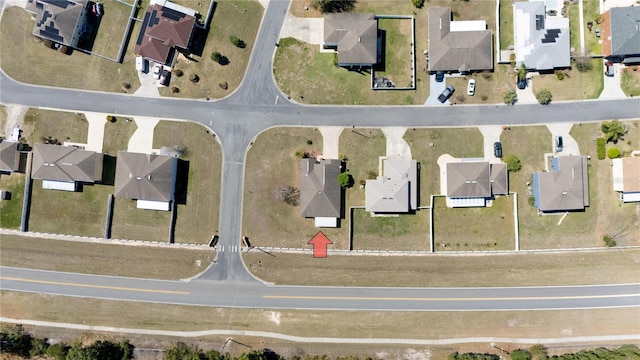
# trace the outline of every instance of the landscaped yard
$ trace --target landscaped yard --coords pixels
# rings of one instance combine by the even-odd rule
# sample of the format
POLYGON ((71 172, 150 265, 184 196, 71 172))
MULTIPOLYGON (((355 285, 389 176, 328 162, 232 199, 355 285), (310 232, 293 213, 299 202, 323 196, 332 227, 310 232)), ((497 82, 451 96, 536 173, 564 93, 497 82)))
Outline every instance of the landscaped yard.
POLYGON ((208 243, 214 233, 218 229, 222 155, 220 146, 213 136, 202 126, 195 123, 162 121, 155 127, 153 148, 158 149, 162 146, 180 146, 183 150, 182 158, 188 165, 188 182, 186 194, 186 203, 182 199, 178 199, 177 218, 175 233, 175 241, 187 243, 208 243))
MULTIPOLYGON (((239 86, 244 76, 257 34, 264 10, 258 2, 253 0, 229 0, 216 2, 215 10, 202 52, 189 55, 195 60, 188 61, 183 58, 179 59, 174 68, 183 71, 184 75, 180 77, 172 75, 170 87, 158 89, 162 95, 189 98, 221 98, 230 94, 239 86), (228 58, 229 64, 223 66, 213 61, 210 56, 215 50, 228 58), (229 39, 232 35, 238 37, 246 44, 246 48, 239 48, 233 45, 229 39), (199 81, 194 83, 188 79, 192 73, 199 77, 199 81), (179 93, 174 93, 170 90, 173 86, 179 88, 179 93), (228 87, 226 90, 221 88, 221 83, 226 83, 228 87)), ((204 1, 201 8, 194 8, 195 3, 190 1, 183 5, 206 13, 204 1)))
POLYGON ((493 201, 491 206, 480 208, 448 208, 444 197, 435 197, 433 206, 434 216, 434 251, 476 251, 499 250, 515 250, 515 245, 513 196, 500 196, 493 201))
POLYGON ((562 70, 563 79, 559 80, 555 74, 546 74, 534 77, 533 82, 533 89, 535 93, 545 88, 550 90, 553 97, 553 101, 564 100, 570 100, 593 99, 598 98, 604 86, 603 80, 604 72, 602 59, 592 59, 590 62, 591 65, 589 70, 581 73, 577 68, 576 63, 572 61, 572 68, 569 70, 562 70))
POLYGON ((621 87, 627 96, 640 96, 640 67, 636 65, 630 66, 623 69, 621 75, 621 87))
POLYGON ((56 139, 61 143, 68 142, 83 143, 87 143, 88 125, 85 115, 81 113, 65 112, 31 108, 25 114, 21 129, 23 130, 22 136, 27 139, 28 144, 32 146, 43 143, 49 137, 56 139))
MULTIPOLYGON (((58 51, 46 48, 43 43, 35 40, 32 32, 34 24, 30 14, 24 10, 17 7, 10 7, 5 9, 0 27, 0 65, 7 74, 18 81, 35 84, 91 90, 97 90, 117 92, 123 91, 121 83, 126 82, 131 84, 130 92, 138 88, 139 83, 134 64, 133 56, 127 56, 122 64, 74 51, 71 55, 65 55, 58 51)), ((119 44, 124 29, 117 31, 117 43, 119 44)))
POLYGON ((413 62, 414 56, 412 37, 412 26, 413 20, 409 19, 385 19, 378 19, 378 29, 384 33, 384 53, 383 57, 384 61, 384 65, 376 66, 374 74, 376 78, 385 77, 393 82, 396 87, 412 87, 413 62))
POLYGON ((11 193, 11 200, 4 200, 0 201, 0 228, 19 229, 20 227, 23 201, 24 197, 24 192, 25 174, 13 173, 10 175, 0 174, 0 189, 5 190, 11 193))
POLYGON ((414 130, 410 129, 406 132, 404 138, 411 147, 412 157, 420 163, 420 206, 425 206, 429 205, 430 196, 434 194, 441 194, 440 183, 440 169, 437 163, 438 158, 443 154, 449 154, 454 157, 461 158, 474 158, 483 157, 483 137, 477 128, 456 128, 452 129, 440 128, 434 128, 430 129, 418 129, 414 130))
POLYGON ((372 217, 371 214, 364 209, 358 208, 353 211, 354 216, 352 220, 353 224, 353 250, 371 250, 394 251, 408 250, 429 251, 429 210, 427 209, 418 211, 414 214, 400 214, 397 216, 378 216, 372 217))
POLYGON ((115 121, 111 122, 105 120, 105 126, 102 150, 104 154, 112 156, 117 156, 117 152, 129 149, 128 148, 129 140, 137 128, 136 122, 132 119, 118 116, 119 117, 115 117, 115 121))

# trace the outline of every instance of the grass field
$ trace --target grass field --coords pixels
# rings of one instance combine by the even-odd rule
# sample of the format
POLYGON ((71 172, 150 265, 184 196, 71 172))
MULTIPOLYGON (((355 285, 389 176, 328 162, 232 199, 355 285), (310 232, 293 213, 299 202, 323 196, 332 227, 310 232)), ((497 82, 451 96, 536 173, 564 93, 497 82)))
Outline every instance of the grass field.
POLYGON ((105 126, 102 150, 105 155, 116 156, 118 151, 128 150, 129 140, 137 128, 135 121, 133 119, 117 116, 115 122, 106 122, 105 126))
POLYGON ((112 238, 117 239, 145 240, 169 242, 169 235, 171 215, 171 211, 160 211, 137 209, 135 200, 120 198, 115 197, 112 226, 112 238))
POLYGON ((364 209, 354 209, 353 226, 353 250, 376 250, 391 251, 408 250, 429 251, 429 210, 420 210, 413 214, 401 214, 398 216, 380 216, 372 217, 371 214, 364 209))
POLYGON ((80 113, 64 112, 32 108, 26 112, 22 125, 23 135, 31 147, 39 143, 43 143, 46 137, 52 137, 62 143, 67 141, 79 143, 87 143, 88 123, 84 114, 80 113))
POLYGON ((632 66, 626 68, 622 70, 621 79, 621 87, 624 92, 627 96, 640 96, 640 72, 638 66, 632 66))
MULTIPOLYGON (((239 86, 244 76, 257 34, 264 10, 258 2, 253 0, 227 0, 216 2, 215 11, 211 21, 211 25, 201 54, 197 53, 190 54, 194 60, 188 63, 180 59, 173 68, 184 71, 183 77, 172 76, 170 87, 158 89, 162 95, 189 98, 221 98, 230 94, 239 86), (214 51, 218 51, 229 59, 229 64, 223 66, 211 60, 211 55, 214 51), (233 35, 245 41, 246 47, 242 48, 235 47, 228 38, 233 35), (194 83, 189 80, 190 74, 195 74, 199 76, 199 82, 194 83), (223 82, 227 82, 229 88, 225 91, 218 85, 223 82), (172 93, 170 88, 175 86, 179 88, 180 92, 176 94, 172 93)), ((197 8, 195 1, 185 1, 187 6, 205 12, 204 1, 201 8, 197 8)))
POLYGON ((24 196, 25 174, 13 173, 10 175, 0 174, 0 189, 8 191, 11 193, 11 200, 5 201, 7 200, 0 201, 0 228, 19 229, 20 227, 22 211, 22 207, 24 196))
MULTIPOLYGON (((126 36, 125 31, 131 13, 132 7, 115 0, 104 0, 103 5, 105 10, 103 15, 100 19, 100 25, 91 51, 98 54, 105 56, 112 59, 117 59, 118 54, 121 44, 122 38, 126 36)), ((132 31, 131 43, 135 42, 138 34, 132 31)), ((142 15, 145 12, 141 11, 142 15)), ((132 1, 127 2, 132 3, 132 1)))
POLYGON ((46 270, 115 276, 176 280, 192 277, 205 270, 215 256, 215 252, 211 250, 199 250, 103 244, 46 239, 3 234, 0 244, 0 262, 2 266, 20 267, 46 270))
POLYGON ((412 24, 413 20, 407 19, 378 19, 378 29, 384 32, 384 66, 375 67, 375 77, 385 77, 394 82, 396 87, 412 87, 412 61, 414 54, 412 39, 412 24))
POLYGON ((563 80, 558 80, 555 74, 546 74, 535 77, 533 81, 533 89, 535 94, 542 89, 546 88, 550 90, 553 96, 553 101, 564 100, 569 100, 592 99, 598 98, 604 87, 603 76, 603 64, 601 59, 591 59, 592 66, 590 70, 585 72, 578 71, 573 61, 571 70, 562 70, 565 76, 563 80))
MULTIPOLYGON (((580 23, 579 19, 580 13, 578 3, 572 4, 568 3, 566 6, 568 12, 570 33, 570 47, 573 51, 570 50, 572 55, 577 56, 581 56, 580 37, 580 23)), ((584 24, 585 28, 584 31, 586 36, 593 35, 593 34, 588 32, 586 26, 586 18, 584 24)))
POLYGON ((186 200, 186 205, 178 201, 175 237, 175 242, 196 243, 208 243, 218 227, 219 219, 219 210, 222 157, 221 147, 212 135, 204 127, 195 123, 162 121, 155 127, 153 148, 157 149, 163 146, 181 146, 183 150, 182 159, 188 162, 188 182, 186 200))
POLYGON ((513 197, 501 196, 492 201, 492 206, 483 208, 447 208, 444 197, 438 197, 434 199, 434 251, 476 251, 499 250, 514 250, 515 246, 513 197))
MULTIPOLYGON (((121 82, 127 82, 131 84, 130 91, 134 91, 139 87, 139 83, 134 64, 133 56, 126 56, 123 64, 84 54, 76 50, 70 56, 47 48, 40 42, 36 41, 32 33, 34 23, 29 13, 17 7, 10 7, 5 10, 0 27, 0 65, 7 74, 18 81, 34 84, 91 90, 98 90, 116 92, 122 91, 121 82)), ((117 41, 119 45, 123 29, 117 32, 117 41)))

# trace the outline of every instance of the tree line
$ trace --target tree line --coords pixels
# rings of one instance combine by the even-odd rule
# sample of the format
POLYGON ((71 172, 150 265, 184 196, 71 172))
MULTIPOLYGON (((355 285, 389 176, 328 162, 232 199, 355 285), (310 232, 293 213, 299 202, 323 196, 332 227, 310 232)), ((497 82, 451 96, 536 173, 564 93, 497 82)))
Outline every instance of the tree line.
MULTIPOLYGON (((63 342, 51 343, 45 338, 34 337, 20 325, 4 326, 0 331, 0 354, 10 354, 27 359, 33 358, 63 360, 128 360, 134 358, 134 346, 126 339, 116 342, 104 340, 97 340, 88 345, 82 343, 78 341, 68 344, 63 342)), ((487 353, 453 353, 448 356, 448 360, 499 360, 503 358, 514 360, 619 360, 640 359, 640 349, 634 345, 624 345, 614 349, 601 347, 594 349, 559 355, 549 356, 546 348, 542 345, 535 345, 527 349, 517 349, 503 355, 487 353)), ((189 345, 183 342, 176 342, 164 351, 164 360, 285 360, 286 358, 269 349, 255 350, 234 357, 227 353, 223 354, 215 350, 205 351, 195 345, 189 345)), ((348 356, 342 357, 330 357, 326 355, 307 355, 305 356, 291 356, 289 360, 372 360, 371 357, 348 356)))

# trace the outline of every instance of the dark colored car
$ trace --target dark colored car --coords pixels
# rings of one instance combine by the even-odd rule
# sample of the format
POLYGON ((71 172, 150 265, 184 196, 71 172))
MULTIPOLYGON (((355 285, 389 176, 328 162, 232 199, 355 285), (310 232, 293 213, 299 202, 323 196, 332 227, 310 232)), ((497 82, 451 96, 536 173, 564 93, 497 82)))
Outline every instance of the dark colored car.
POLYGON ((555 139, 555 144, 556 152, 561 152, 563 149, 563 140, 562 136, 556 136, 555 139))
POLYGON ((522 90, 526 88, 527 84, 527 82, 526 78, 519 78, 517 84, 518 89, 522 90))
POLYGON ((160 79, 160 84, 163 86, 168 86, 171 72, 169 70, 165 69, 162 72, 160 79))
POLYGON ((605 65, 605 76, 612 77, 614 76, 614 73, 613 62, 609 61, 607 61, 605 65))
POLYGON ((436 82, 443 82, 444 80, 445 73, 442 71, 437 71, 435 75, 435 78, 436 82))
POLYGON ((445 103, 453 93, 455 90, 455 88, 451 85, 450 85, 446 87, 446 89, 438 96, 438 100, 442 103, 445 103))
POLYGON ((495 157, 500 158, 502 157, 502 147, 500 142, 495 142, 494 145, 494 153, 495 157))

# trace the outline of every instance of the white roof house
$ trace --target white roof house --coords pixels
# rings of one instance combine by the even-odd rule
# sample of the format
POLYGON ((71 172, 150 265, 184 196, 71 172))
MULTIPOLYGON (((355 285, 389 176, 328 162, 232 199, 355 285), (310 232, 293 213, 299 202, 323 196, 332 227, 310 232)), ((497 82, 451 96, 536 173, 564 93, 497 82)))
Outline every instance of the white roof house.
POLYGON ((418 194, 417 173, 417 164, 416 160, 404 159, 383 159, 383 176, 379 176, 374 180, 366 180, 365 205, 366 211, 374 213, 405 213, 417 209, 418 194))

